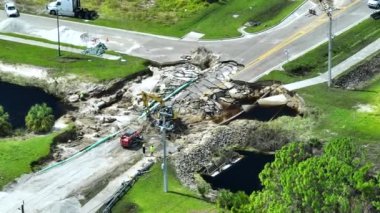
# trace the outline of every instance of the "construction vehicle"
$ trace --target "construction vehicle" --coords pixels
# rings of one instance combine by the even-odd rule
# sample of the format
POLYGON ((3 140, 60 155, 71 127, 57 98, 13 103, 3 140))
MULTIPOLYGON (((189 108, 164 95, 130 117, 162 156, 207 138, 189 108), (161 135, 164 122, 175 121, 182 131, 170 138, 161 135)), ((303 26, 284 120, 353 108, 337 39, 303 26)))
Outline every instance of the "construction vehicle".
POLYGON ((162 107, 160 111, 160 116, 158 120, 157 121, 156 126, 160 128, 161 130, 164 129, 168 131, 172 131, 174 128, 174 121, 176 118, 175 114, 173 110, 172 106, 165 106, 167 107, 162 107))
POLYGON ((172 107, 173 106, 165 106, 165 103, 162 98, 158 95, 150 93, 147 93, 143 91, 141 94, 144 107, 148 117, 154 120, 152 124, 152 125, 156 126, 160 128, 164 128, 169 131, 173 130, 174 128, 174 124, 177 117, 172 107), (159 110, 157 107, 157 111, 152 112, 148 110, 152 107, 154 103, 149 103, 149 99, 153 99, 155 102, 159 103, 159 110), (154 116, 151 114, 158 114, 158 116, 154 116))
POLYGON ((72 17, 90 20, 95 20, 98 16, 97 12, 93 10, 89 10, 86 8, 81 8, 80 0, 58 0, 51 2, 45 6, 50 15, 59 15, 72 17))
POLYGON ((157 116, 154 115, 156 111, 158 108, 156 108, 152 109, 152 108, 155 103, 159 103, 159 107, 164 107, 165 105, 164 101, 163 100, 160 96, 155 94, 149 93, 142 91, 140 94, 142 98, 144 108, 147 118, 152 119, 158 119, 157 116), (153 102, 149 103, 150 98, 156 102, 153 102))
POLYGON ((152 99, 160 104, 160 106, 164 106, 164 102, 162 98, 158 95, 150 93, 149 93, 142 91, 140 95, 142 96, 142 99, 144 107, 146 108, 150 107, 149 103, 149 99, 152 99))
POLYGON ((138 146, 141 142, 142 144, 143 138, 141 134, 142 130, 136 130, 138 131, 131 132, 127 132, 123 134, 120 138, 120 143, 123 148, 132 148, 138 146))

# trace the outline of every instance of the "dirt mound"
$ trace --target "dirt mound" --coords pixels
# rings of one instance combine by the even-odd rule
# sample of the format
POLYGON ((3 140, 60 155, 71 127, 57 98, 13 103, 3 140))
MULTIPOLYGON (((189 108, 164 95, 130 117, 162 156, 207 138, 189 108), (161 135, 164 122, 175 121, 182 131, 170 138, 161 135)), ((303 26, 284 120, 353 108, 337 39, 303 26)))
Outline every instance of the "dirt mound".
POLYGON ((380 53, 377 54, 377 55, 368 61, 367 61, 356 67, 346 74, 340 77, 335 81, 335 85, 342 88, 349 89, 360 89, 366 86, 369 81, 374 78, 374 76, 379 74, 380 72, 380 53))

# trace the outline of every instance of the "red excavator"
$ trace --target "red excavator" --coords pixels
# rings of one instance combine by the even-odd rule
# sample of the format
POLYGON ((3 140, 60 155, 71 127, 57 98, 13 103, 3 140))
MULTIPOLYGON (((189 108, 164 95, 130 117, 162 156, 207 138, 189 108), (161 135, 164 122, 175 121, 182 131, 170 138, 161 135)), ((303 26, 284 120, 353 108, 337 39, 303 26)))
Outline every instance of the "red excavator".
POLYGON ((131 148, 136 146, 140 144, 143 140, 143 138, 141 134, 142 130, 138 130, 133 132, 128 132, 122 135, 120 139, 120 143, 123 148, 131 148))

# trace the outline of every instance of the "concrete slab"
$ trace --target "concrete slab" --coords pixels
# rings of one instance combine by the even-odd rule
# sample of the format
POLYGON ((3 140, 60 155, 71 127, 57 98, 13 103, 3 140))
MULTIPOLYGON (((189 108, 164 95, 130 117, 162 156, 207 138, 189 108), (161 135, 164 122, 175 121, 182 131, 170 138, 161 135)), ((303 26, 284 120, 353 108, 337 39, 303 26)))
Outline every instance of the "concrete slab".
POLYGON ((204 36, 204 34, 196 32, 192 32, 194 31, 190 32, 183 37, 182 40, 189 41, 197 41, 204 36))

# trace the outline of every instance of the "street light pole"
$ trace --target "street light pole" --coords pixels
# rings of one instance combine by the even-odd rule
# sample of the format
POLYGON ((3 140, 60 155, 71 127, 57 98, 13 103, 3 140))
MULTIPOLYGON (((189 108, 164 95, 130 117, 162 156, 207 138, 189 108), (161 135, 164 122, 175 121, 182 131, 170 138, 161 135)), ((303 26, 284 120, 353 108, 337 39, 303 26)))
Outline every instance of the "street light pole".
POLYGON ((168 192, 168 188, 167 171, 167 158, 166 135, 166 121, 165 117, 167 116, 163 116, 163 124, 164 126, 161 131, 162 131, 162 135, 163 151, 163 189, 165 193, 168 192))
POLYGON ((59 22, 59 8, 57 4, 57 14, 56 12, 57 20, 57 27, 58 43, 58 54, 59 58, 61 56, 60 43, 60 37, 59 22))
POLYGON ((331 67, 332 65, 332 11, 331 7, 329 8, 328 9, 327 14, 329 18, 329 35, 328 52, 328 87, 331 87, 332 79, 331 67))
POLYGON ((161 134, 161 142, 163 146, 163 162, 162 166, 163 174, 163 189, 165 193, 168 192, 168 188, 167 163, 167 151, 166 132, 168 130, 172 130, 173 128, 172 124, 173 112, 169 107, 165 107, 161 109, 160 114, 160 118, 158 124, 160 128, 161 134), (169 118, 167 121, 167 117, 169 118))

